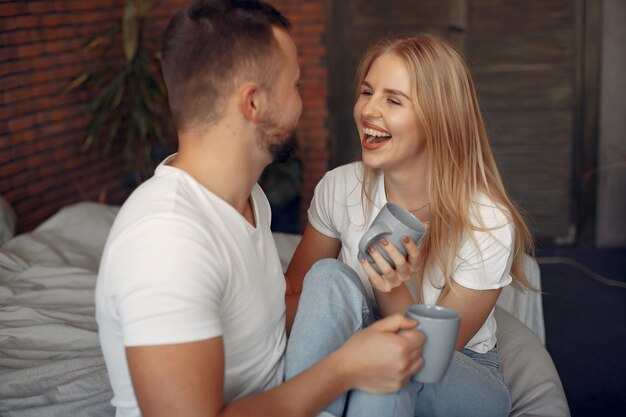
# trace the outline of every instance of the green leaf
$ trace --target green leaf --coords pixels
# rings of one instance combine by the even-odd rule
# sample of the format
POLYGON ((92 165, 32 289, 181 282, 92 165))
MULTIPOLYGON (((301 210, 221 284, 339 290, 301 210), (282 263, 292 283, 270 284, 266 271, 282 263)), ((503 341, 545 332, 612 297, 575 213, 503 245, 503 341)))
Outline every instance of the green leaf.
POLYGON ((117 23, 88 39, 81 47, 81 51, 87 51, 92 49, 99 45, 106 44, 110 44, 115 36, 119 33, 121 28, 119 23, 117 23))
POLYGON ((121 117, 116 117, 111 121, 108 133, 104 140, 104 150, 105 154, 109 153, 112 146, 115 141, 120 125, 121 121, 121 117))
POLYGON ((88 110, 92 115, 96 115, 103 114, 108 115, 113 109, 112 104, 117 92, 118 86, 117 79, 115 79, 110 82, 108 86, 103 89, 96 97, 92 99, 88 106, 88 110))
POLYGON ((131 62, 135 56, 138 47, 140 30, 137 16, 134 1, 130 0, 125 8, 122 23, 123 43, 124 51, 127 62, 131 62))
POLYGON ((136 123, 135 126, 139 135, 139 143, 143 144, 146 142, 147 134, 147 126, 148 122, 145 113, 137 107, 133 113, 133 121, 136 123))
POLYGON ((146 108, 153 114, 156 110, 157 104, 153 93, 149 87, 147 86, 145 82, 140 82, 138 88, 139 86, 139 91, 143 102, 146 108))
POLYGON ((60 95, 64 95, 73 90, 84 84, 89 78, 90 76, 89 72, 85 71, 65 85, 62 88, 58 93, 60 95))
POLYGON ((97 139, 98 138, 101 125, 103 124, 106 118, 107 114, 98 114, 90 121, 88 128, 88 132, 83 143, 82 149, 85 150, 93 145, 98 142, 97 139))
POLYGON ((135 4, 139 3, 139 11, 138 16, 142 18, 147 16, 148 13, 152 7, 152 2, 149 0, 135 0, 135 4))
POLYGON ((93 142, 94 134, 90 129, 87 134, 83 141, 83 144, 81 148, 83 151, 87 149, 91 146, 93 142))
POLYGON ((117 109, 124 95, 125 89, 124 76, 122 75, 117 78, 115 82, 116 86, 116 92, 112 102, 111 110, 113 110, 117 109))
POLYGON ((102 88, 101 86, 108 81, 118 76, 121 70, 112 66, 104 66, 91 71, 89 78, 85 83, 84 86, 92 91, 98 91, 102 88))

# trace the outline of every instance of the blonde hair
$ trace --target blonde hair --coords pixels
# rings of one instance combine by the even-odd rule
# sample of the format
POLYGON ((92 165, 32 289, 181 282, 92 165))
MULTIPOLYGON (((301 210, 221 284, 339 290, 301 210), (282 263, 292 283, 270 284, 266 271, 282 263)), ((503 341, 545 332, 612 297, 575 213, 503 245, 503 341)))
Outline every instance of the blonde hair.
MULTIPOLYGON (((479 193, 484 193, 506 212, 515 229, 511 273, 515 286, 533 289, 524 272, 523 261, 525 253, 534 254, 534 243, 531 234, 520 213, 507 196, 491 150, 470 72, 461 55, 449 42, 431 35, 418 35, 384 39, 373 45, 365 54, 360 63, 357 75, 357 86, 361 85, 375 60, 383 54, 390 52, 403 60, 412 78, 412 94, 418 119, 424 131, 428 150, 428 189, 430 204, 430 229, 421 243, 420 260, 421 268, 416 275, 416 286, 422 303, 421 289, 425 271, 438 264, 445 278, 445 289, 450 287, 455 259, 465 236, 472 236, 473 230, 486 230, 485 225, 473 225, 470 219, 470 209, 473 200, 479 193)), ((374 179, 380 172, 364 166, 363 193, 365 212, 371 213, 371 196, 374 179)))

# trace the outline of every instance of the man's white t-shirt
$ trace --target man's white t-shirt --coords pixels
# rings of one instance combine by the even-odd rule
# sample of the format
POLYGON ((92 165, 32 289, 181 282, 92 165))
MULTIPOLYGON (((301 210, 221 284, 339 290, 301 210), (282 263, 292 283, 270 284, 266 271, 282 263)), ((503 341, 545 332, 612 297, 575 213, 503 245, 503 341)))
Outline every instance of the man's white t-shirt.
POLYGON ((282 382, 284 372, 285 330, 285 284, 278 253, 270 230, 271 210, 263 191, 256 185, 251 195, 256 223, 255 227, 230 205, 202 186, 186 173, 167 164, 170 157, 157 168, 154 177, 144 183, 131 195, 118 214, 107 241, 101 263, 96 289, 96 312, 102 348, 114 393, 112 404, 117 407, 117 416, 140 416, 125 356, 125 347, 185 343, 222 336, 224 345, 225 361, 224 402, 229 402, 235 399, 272 388, 282 382))
MULTIPOLYGON (((327 173, 317 185, 308 214, 309 223, 320 233, 340 240, 342 244, 340 258, 357 272, 370 298, 375 302, 373 290, 366 274, 358 261, 358 242, 387 201, 384 184, 384 174, 380 175, 376 178, 372 192, 372 210, 369 216, 364 213, 362 199, 363 166, 361 161, 341 166, 327 173)), ((480 226, 480 218, 487 231, 477 230, 473 232, 474 241, 468 237, 464 238, 453 269, 453 279, 459 284, 467 288, 478 290, 498 289, 507 285, 512 281, 510 273, 514 229, 505 212, 486 196, 480 195, 475 197, 469 216, 473 225, 480 226)), ((480 353, 486 352, 496 345, 496 323, 493 309, 484 324, 465 347, 480 353)), ((443 274, 438 267, 426 272, 422 290, 425 304, 436 304, 445 282, 443 274)), ((417 292, 411 280, 407 285, 415 300, 417 292)))

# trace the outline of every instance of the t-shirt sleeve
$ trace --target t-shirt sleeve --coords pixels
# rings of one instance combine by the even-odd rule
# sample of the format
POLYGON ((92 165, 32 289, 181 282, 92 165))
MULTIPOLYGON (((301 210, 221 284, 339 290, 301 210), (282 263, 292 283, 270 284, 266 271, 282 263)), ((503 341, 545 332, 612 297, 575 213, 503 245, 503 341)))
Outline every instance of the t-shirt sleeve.
POLYGON ((490 219, 486 225, 486 229, 473 231, 473 239, 469 238, 465 239, 460 250, 453 278, 459 284, 469 289, 484 290, 501 288, 511 283, 512 279, 510 273, 514 235, 513 225, 506 218, 503 213, 499 212, 497 218, 490 219))
POLYGON ((333 170, 324 175, 315 188, 314 194, 308 212, 308 216, 309 224, 316 230, 324 235, 334 238, 339 238, 339 234, 335 224, 335 217, 337 213, 334 213, 336 207, 334 203, 337 190, 337 186, 333 170))
POLYGON ((219 310, 225 283, 226 276, 220 263, 221 256, 216 246, 192 224, 187 221, 175 218, 145 220, 126 231, 113 245, 109 254, 108 274, 113 278, 111 298, 117 311, 123 332, 124 344, 128 346, 168 344, 190 342, 216 337, 222 334, 219 310))

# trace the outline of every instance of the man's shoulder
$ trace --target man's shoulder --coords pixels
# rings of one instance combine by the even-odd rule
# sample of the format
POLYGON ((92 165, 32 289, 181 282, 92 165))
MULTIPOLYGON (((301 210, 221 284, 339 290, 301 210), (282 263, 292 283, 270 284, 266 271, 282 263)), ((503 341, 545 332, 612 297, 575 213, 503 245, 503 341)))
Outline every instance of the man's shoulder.
POLYGON ((206 227, 200 227, 210 221, 212 208, 208 194, 180 176, 175 173, 169 175, 156 175, 142 184, 133 192, 122 206, 115 220, 109 236, 109 242, 116 240, 121 236, 137 235, 148 236, 157 235, 166 236, 172 233, 192 233, 196 235, 201 234, 206 227))

